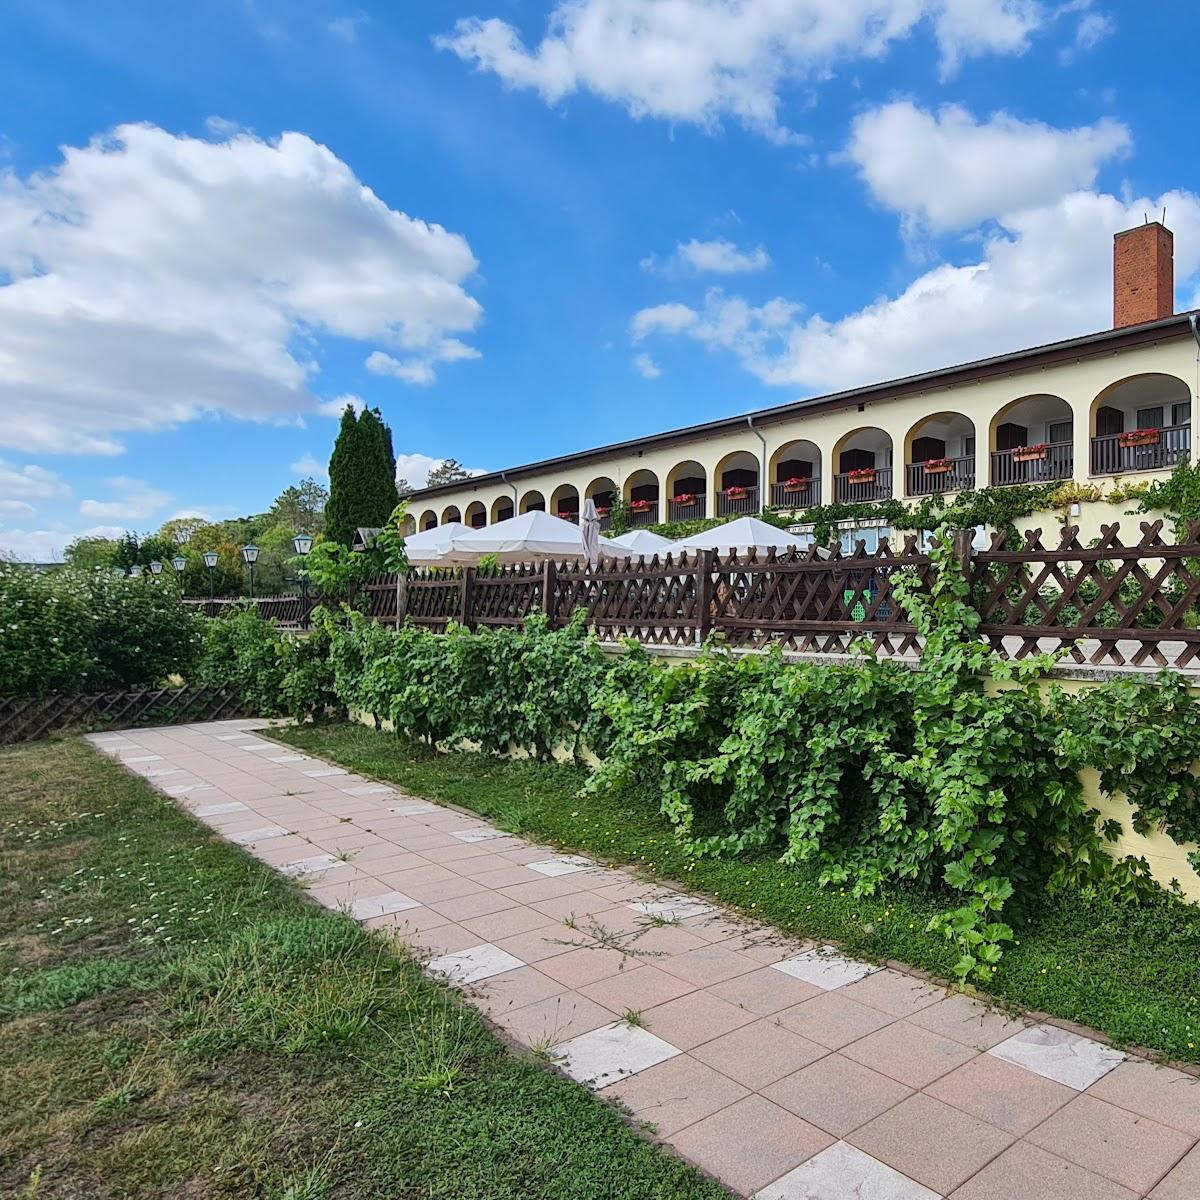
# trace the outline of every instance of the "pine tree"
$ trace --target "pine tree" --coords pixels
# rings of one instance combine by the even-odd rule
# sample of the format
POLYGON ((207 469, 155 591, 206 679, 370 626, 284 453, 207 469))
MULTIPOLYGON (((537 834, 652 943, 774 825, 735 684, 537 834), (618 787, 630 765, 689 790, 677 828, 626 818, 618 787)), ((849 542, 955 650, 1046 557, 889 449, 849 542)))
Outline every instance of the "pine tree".
POLYGON ((330 461, 330 483, 329 500, 325 509, 325 538, 352 548, 357 527, 381 527, 385 525, 398 501, 395 480, 395 465, 390 432, 377 409, 366 409, 357 417, 352 407, 346 406, 330 461))

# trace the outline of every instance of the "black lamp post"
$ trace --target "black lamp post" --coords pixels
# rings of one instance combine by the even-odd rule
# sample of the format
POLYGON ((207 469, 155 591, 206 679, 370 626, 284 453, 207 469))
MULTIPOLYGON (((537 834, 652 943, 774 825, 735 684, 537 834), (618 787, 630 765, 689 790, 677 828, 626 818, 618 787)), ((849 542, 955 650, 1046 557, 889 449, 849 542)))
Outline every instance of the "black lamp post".
MULTIPOLYGON (((298 572, 301 590, 301 624, 306 629, 309 623, 308 598, 308 579, 307 572, 302 562, 298 572)), ((311 550, 313 543, 313 538, 306 534, 296 534, 293 539, 293 547, 296 554, 304 560, 311 550)))
POLYGON ((202 553, 202 560, 208 571, 210 589, 209 606, 209 613, 210 617, 215 615, 214 592, 214 570, 218 562, 218 553, 212 550, 202 553))
POLYGON ((253 587, 254 567, 259 555, 259 548, 251 543, 246 545, 242 549, 242 556, 249 569, 249 599, 253 600, 254 596, 253 587))

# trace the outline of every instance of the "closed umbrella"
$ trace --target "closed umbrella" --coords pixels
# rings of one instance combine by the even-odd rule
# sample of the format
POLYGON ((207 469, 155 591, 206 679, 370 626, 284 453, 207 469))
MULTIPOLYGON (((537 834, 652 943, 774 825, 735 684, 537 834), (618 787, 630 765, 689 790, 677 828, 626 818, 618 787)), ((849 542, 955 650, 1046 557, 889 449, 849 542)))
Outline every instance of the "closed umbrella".
POLYGON ((589 568, 595 570, 600 554, 600 545, 599 516, 593 499, 589 497, 585 500, 581 518, 580 531, 581 539, 589 568))

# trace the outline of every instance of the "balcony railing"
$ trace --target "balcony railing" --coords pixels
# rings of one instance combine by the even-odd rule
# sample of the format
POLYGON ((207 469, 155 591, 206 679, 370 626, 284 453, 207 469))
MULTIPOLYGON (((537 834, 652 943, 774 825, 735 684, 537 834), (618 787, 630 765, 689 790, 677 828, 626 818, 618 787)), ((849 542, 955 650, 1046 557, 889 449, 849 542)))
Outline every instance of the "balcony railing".
POLYGON ((672 498, 668 502, 669 521, 684 521, 702 519, 706 516, 706 504, 703 496, 697 496, 693 501, 686 503, 679 502, 672 498))
POLYGON ((784 482, 776 482, 770 486, 771 505, 796 509, 811 507, 820 504, 821 488, 821 481, 819 477, 813 477, 801 486, 797 485, 789 486, 784 482))
POLYGON ((1138 471, 1170 469, 1188 457, 1190 438, 1190 423, 1146 432, 1159 435, 1157 440, 1138 445, 1122 445, 1122 440, 1138 440, 1136 435, 1125 434, 1091 438, 1091 474, 1096 475, 1107 475, 1138 471))
POLYGON ((746 515, 757 514, 760 510, 759 490, 758 486, 748 486, 738 489, 739 495, 730 495, 726 490, 719 493, 717 499, 717 516, 746 515))
POLYGON ((611 513, 600 514, 598 527, 600 531, 607 531, 611 525, 611 513))
POLYGON ((927 462, 906 464, 906 489, 909 496, 931 495, 971 489, 975 486, 975 456, 964 456, 927 462))
POLYGON ((1041 483, 1071 478, 1073 473, 1073 445, 1070 441, 991 452, 991 485, 998 486, 1041 483))
POLYGON ((647 507, 632 507, 636 502, 631 502, 629 510, 629 522, 631 526, 646 526, 658 523, 659 504, 658 500, 646 502, 647 507))
POLYGON ((843 472, 834 476, 836 502, 845 503, 871 502, 892 498, 892 468, 876 468, 872 478, 851 478, 859 472, 843 472))
POLYGON ((558 510, 555 515, 564 520, 578 524, 579 520, 579 512, 576 510, 558 510))

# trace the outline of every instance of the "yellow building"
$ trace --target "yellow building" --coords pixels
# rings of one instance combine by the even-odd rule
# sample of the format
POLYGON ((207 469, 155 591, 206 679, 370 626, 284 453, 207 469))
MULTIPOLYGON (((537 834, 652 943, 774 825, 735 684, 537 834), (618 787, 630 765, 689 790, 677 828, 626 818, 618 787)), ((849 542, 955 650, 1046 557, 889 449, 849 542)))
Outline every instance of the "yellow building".
MULTIPOLYGON (((1118 234, 1114 242, 1114 326, 1111 330, 555 458, 418 491, 410 498, 410 521, 421 531, 454 519, 479 527, 534 508, 575 519, 584 499, 593 498, 603 517, 618 496, 629 505, 632 524, 754 513, 767 506, 798 512, 815 505, 919 498, 971 488, 1072 480, 1099 485, 1162 478, 1193 451, 1196 399, 1200 389, 1200 330, 1196 313, 1174 314, 1172 236, 1162 224, 1154 222, 1118 234)), ((1121 514, 1099 504, 1083 528, 1121 514)))

